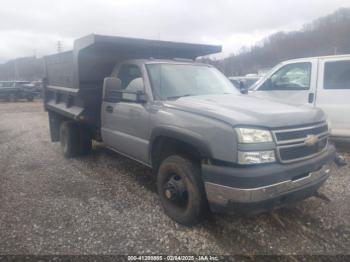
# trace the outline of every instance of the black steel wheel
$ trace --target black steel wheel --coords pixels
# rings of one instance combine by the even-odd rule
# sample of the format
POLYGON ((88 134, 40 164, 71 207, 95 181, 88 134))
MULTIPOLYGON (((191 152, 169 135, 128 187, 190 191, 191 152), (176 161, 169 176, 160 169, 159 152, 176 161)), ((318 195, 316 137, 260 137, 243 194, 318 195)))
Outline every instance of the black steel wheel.
POLYGON ((208 206, 203 183, 200 176, 200 167, 193 161, 184 157, 176 155, 174 155, 165 159, 160 166, 157 176, 157 187, 159 196, 163 207, 166 214, 178 223, 189 226, 194 225, 201 221, 205 216, 208 210, 208 206))
POLYGON ((168 173, 166 182, 165 180, 162 189, 166 198, 169 202, 169 204, 173 205, 176 208, 180 208, 184 209, 187 207, 188 203, 188 193, 187 188, 185 184, 185 179, 175 173, 168 173))

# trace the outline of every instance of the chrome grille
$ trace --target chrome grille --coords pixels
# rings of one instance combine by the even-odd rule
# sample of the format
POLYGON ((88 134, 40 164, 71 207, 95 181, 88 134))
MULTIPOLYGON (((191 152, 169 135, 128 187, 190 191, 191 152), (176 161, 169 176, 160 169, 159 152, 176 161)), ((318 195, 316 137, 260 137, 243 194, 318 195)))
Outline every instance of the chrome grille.
POLYGON ((314 125, 292 128, 280 129, 272 130, 273 135, 277 145, 277 155, 281 163, 287 163, 301 160, 305 159, 310 158, 323 152, 326 148, 328 143, 328 139, 329 133, 327 124, 324 122, 322 123, 314 124, 314 125), (308 143, 309 137, 314 139, 313 143, 308 143))

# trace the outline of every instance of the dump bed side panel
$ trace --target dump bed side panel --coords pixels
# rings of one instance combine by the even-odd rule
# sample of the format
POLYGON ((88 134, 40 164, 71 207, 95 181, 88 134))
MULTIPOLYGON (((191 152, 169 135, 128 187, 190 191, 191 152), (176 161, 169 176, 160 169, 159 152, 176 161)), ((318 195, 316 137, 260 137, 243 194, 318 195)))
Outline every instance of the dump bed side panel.
POLYGON ((65 52, 48 56, 45 57, 46 70, 47 84, 53 86, 59 86, 71 88, 78 88, 74 84, 74 80, 73 51, 65 52))
POLYGON ((76 76, 74 62, 74 55, 72 50, 68 52, 66 52, 44 57, 45 65, 45 77, 43 81, 44 93, 44 106, 49 114, 49 121, 51 140, 54 141, 59 141, 59 130, 61 122, 68 119, 75 121, 79 121, 79 118, 82 117, 84 109, 84 105, 83 101, 79 95, 79 91, 76 80, 76 76))
POLYGON ((51 132, 53 140, 57 140, 57 128, 61 121, 68 118, 79 122, 89 128, 93 133, 97 134, 100 127, 100 114, 102 98, 102 90, 104 78, 110 75, 115 65, 123 60, 139 58, 158 58, 162 59, 181 58, 188 58, 193 59, 198 56, 221 52, 221 47, 207 45, 182 43, 163 41, 95 35, 89 35, 75 41, 73 50, 45 57, 46 77, 44 80, 44 100, 45 108, 49 111, 50 123, 51 128, 51 120, 56 122, 52 124, 56 133, 51 132))
POLYGON ((66 52, 48 56, 45 57, 45 68, 44 91, 44 102, 46 110, 50 110, 69 118, 74 119, 78 119, 81 115, 83 111, 83 102, 79 95, 79 90, 75 80, 76 79, 73 50, 68 52, 66 52))

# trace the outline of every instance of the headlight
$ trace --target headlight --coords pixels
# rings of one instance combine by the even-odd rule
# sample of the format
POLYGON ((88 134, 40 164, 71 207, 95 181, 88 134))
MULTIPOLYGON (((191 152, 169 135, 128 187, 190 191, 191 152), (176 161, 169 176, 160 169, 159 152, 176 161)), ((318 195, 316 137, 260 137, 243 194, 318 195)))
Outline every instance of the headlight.
POLYGON ((268 130, 263 129, 245 128, 236 128, 236 129, 238 136, 239 143, 255 143, 268 142, 272 142, 273 140, 271 134, 272 133, 268 130))
POLYGON ((268 163, 275 162, 275 154, 273 150, 268 150, 270 151, 260 151, 248 152, 238 151, 238 163, 243 165, 250 164, 255 164, 268 163))

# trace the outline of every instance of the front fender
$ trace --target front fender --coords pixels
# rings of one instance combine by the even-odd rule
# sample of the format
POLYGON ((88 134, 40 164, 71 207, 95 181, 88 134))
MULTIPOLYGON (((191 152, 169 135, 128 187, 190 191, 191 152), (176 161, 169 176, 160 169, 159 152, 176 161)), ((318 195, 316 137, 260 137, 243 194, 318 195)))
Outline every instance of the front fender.
POLYGON ((150 149, 149 147, 150 157, 153 148, 154 142, 155 141, 157 137, 161 137, 161 136, 175 139, 188 144, 192 146, 197 149, 200 153, 202 157, 206 158, 210 158, 212 157, 212 153, 210 149, 210 147, 205 140, 201 135, 190 130, 184 129, 178 127, 168 126, 160 126, 162 127, 157 127, 152 131, 150 141, 150 149))

